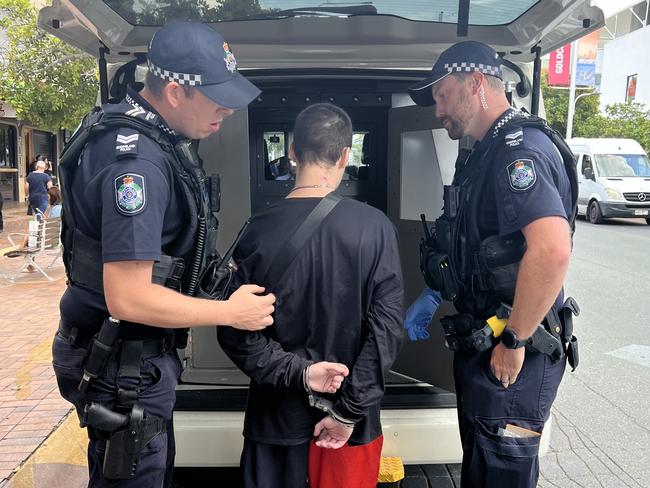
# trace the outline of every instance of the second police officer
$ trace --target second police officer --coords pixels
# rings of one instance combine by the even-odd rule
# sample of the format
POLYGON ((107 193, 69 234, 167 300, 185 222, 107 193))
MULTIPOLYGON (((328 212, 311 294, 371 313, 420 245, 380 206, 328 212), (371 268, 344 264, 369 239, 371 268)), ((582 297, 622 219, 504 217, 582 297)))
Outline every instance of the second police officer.
POLYGON ((572 232, 576 201, 575 162, 563 139, 537 118, 511 108, 504 89, 500 56, 488 45, 468 40, 454 45, 442 53, 427 78, 410 88, 411 97, 420 106, 435 106, 435 114, 453 140, 469 137, 476 142, 471 151, 460 151, 452 186, 445 187, 444 215, 435 222, 434 233, 423 246, 422 267, 428 285, 454 304, 459 314, 442 319, 449 348, 454 350, 454 369, 461 440, 463 449, 462 487, 536 487, 540 436, 562 377, 568 357, 572 366, 577 365, 577 345, 572 335, 571 314, 578 311, 571 298, 564 303, 562 289, 572 247, 572 232), (508 320, 499 340, 485 322, 494 315, 508 320))
POLYGON ((87 115, 61 157, 61 175, 65 206, 62 238, 68 285, 60 303, 61 324, 53 344, 53 363, 61 395, 73 403, 90 437, 88 456, 90 486, 170 486, 175 451, 172 418, 176 384, 182 368, 175 349, 183 346, 179 328, 224 324, 246 330, 259 330, 272 323, 274 297, 255 285, 242 286, 226 301, 197 299, 198 280, 215 253, 218 203, 214 180, 206 177, 190 141, 205 138, 218 131, 223 120, 236 110, 247 106, 260 91, 240 74, 230 47, 216 31, 199 23, 173 23, 159 30, 150 43, 147 58, 148 72, 144 87, 139 93, 130 88, 122 102, 105 105, 87 115))

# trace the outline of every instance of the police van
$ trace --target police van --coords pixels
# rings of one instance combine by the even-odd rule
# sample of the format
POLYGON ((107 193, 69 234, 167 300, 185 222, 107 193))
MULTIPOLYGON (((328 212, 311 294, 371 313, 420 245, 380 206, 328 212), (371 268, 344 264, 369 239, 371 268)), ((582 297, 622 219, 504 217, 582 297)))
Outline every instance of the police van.
MULTIPOLYGON (((398 0, 315 2, 284 0, 233 0, 198 2, 174 2, 106 0, 55 0, 52 6, 41 9, 37 24, 47 31, 99 59, 102 102, 122 98, 127 84, 139 80, 148 42, 159 27, 170 20, 199 20, 218 29, 235 53, 240 71, 263 91, 248 108, 237 112, 225 122, 219 132, 200 142, 198 149, 208 174, 217 172, 221 176, 222 202, 218 248, 225 251, 248 216, 285 197, 293 185, 288 154, 294 118, 307 104, 324 101, 340 105, 350 114, 354 127, 354 142, 345 178, 338 190, 340 194, 363 201, 384 211, 398 228, 407 306, 425 286, 419 270, 418 244, 422 234, 421 213, 431 222, 441 214, 443 185, 451 183, 459 142, 450 140, 431 108, 415 107, 406 88, 426 75, 439 53, 457 41, 472 39, 488 43, 504 56, 508 95, 516 107, 539 113, 541 56, 604 25, 603 12, 585 0, 398 0)), ((383 456, 399 456, 405 464, 459 463, 462 455, 459 439, 450 352, 446 352, 438 318, 452 311, 448 304, 436 312, 429 341, 406 343, 390 374, 382 407, 384 437, 383 456)), ((248 379, 220 352, 214 328, 192 329, 189 346, 183 351, 184 369, 178 389, 175 416, 177 466, 236 466, 239 462, 248 379)), ((548 444, 548 426, 542 448, 548 444)))

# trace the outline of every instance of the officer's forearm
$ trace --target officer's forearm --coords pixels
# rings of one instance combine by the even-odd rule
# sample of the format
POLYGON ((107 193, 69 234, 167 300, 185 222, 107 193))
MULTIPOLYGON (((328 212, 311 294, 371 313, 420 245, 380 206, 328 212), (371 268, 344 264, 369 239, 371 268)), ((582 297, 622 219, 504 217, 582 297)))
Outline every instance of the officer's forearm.
POLYGON ((232 325, 234 316, 231 304, 225 302, 206 300, 185 296, 170 289, 151 283, 151 262, 143 261, 128 261, 124 262, 106 263, 104 267, 104 289, 107 306, 110 314, 117 319, 165 328, 174 328, 191 326, 232 325))
POLYGON ((507 326, 514 330, 519 338, 524 339, 529 337, 544 318, 560 292, 568 266, 571 249, 570 235, 567 221, 559 217, 547 217, 536 221, 530 224, 523 230, 527 243, 527 248, 520 265, 512 313, 507 326))

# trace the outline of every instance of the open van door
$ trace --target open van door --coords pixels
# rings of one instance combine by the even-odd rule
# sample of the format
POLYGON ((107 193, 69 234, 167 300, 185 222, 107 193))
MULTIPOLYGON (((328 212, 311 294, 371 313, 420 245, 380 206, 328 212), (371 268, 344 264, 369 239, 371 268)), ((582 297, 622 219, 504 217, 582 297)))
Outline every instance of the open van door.
MULTIPOLYGON (((424 213, 429 224, 441 216, 443 204, 443 185, 451 184, 459 143, 450 139, 439 120, 435 117, 433 108, 412 105, 390 109, 388 119, 388 210, 387 214, 398 230, 400 251, 404 276, 406 301, 411 304, 426 285, 420 272, 418 246, 423 234, 423 226, 419 216, 424 213)), ((407 341, 394 369, 450 391, 454 390, 451 364, 452 354, 445 349, 442 331, 435 320, 430 331, 431 339, 414 343, 407 341), (437 358, 430 361, 422 361, 422 357, 437 358)), ((450 307, 442 305, 438 316, 450 307)))
POLYGON ((585 0, 458 0, 421 0, 406 2, 379 0, 366 2, 344 1, 332 5, 304 7, 312 2, 289 0, 228 1, 219 2, 177 2, 105 0, 54 0, 53 5, 42 9, 38 18, 39 27, 94 56, 104 55, 109 63, 123 63, 145 53, 149 41, 159 26, 171 20, 198 20, 218 27, 221 34, 234 46, 242 69, 317 68, 362 68, 429 69, 439 53, 451 44, 463 40, 477 40, 491 45, 507 59, 519 63, 529 62, 604 25, 603 12, 585 0))
MULTIPOLYGON (((424 286, 419 270, 418 244, 423 230, 418 216, 424 212, 431 223, 442 210, 442 186, 451 182, 459 143, 450 140, 431 109, 412 106, 407 87, 422 77, 443 50, 460 40, 477 40, 490 44, 520 71, 505 70, 506 82, 520 82, 524 72, 532 73, 532 91, 522 85, 514 95, 516 105, 534 111, 539 98, 540 56, 604 25, 603 12, 585 0, 486 0, 342 1, 335 4, 297 0, 226 0, 222 2, 178 2, 106 0, 57 0, 39 12, 38 26, 99 59, 102 100, 120 97, 122 82, 133 78, 136 63, 144 61, 148 42, 159 27, 170 20, 199 20, 215 27, 231 43, 242 72, 264 91, 259 99, 227 120, 220 132, 201 142, 199 149, 208 173, 221 173, 224 204, 220 213, 219 249, 224 251, 251 212, 287 195, 292 185, 265 172, 269 158, 285 155, 295 115, 307 104, 322 101, 334 102, 349 111, 359 141, 357 170, 339 189, 344 195, 366 201, 386 212, 398 229, 407 300, 412 301, 424 286), (124 71, 112 77, 120 64, 124 71)), ((401 457, 408 464, 458 462, 461 456, 449 353, 444 349, 442 331, 433 320, 430 340, 406 344, 391 373, 382 411, 385 455, 401 457)), ((177 440, 177 466, 223 466, 238 465, 247 379, 220 352, 212 329, 194 333, 191 348, 187 350, 183 384, 179 385, 175 429, 177 440)))

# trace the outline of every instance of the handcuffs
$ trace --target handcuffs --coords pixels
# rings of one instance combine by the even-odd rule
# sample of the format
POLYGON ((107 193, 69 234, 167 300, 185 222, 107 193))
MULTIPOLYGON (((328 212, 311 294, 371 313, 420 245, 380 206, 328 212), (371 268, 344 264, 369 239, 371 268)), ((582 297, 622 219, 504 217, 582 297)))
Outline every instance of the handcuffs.
POLYGON ((308 399, 310 407, 316 408, 322 411, 339 423, 348 428, 354 428, 355 422, 343 417, 336 412, 333 407, 334 403, 330 400, 317 395, 313 392, 309 385, 308 376, 310 364, 303 371, 302 379, 304 388, 308 395, 308 399))

